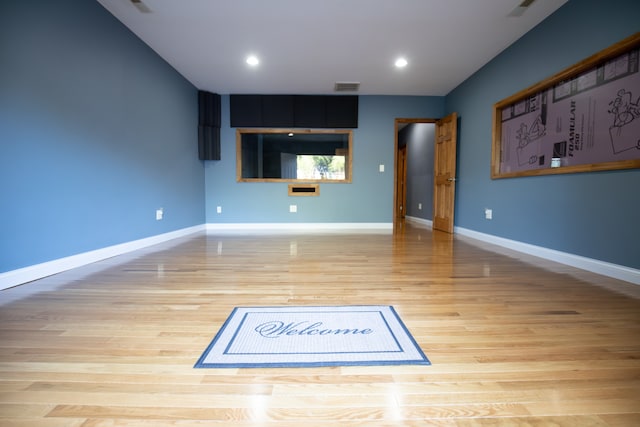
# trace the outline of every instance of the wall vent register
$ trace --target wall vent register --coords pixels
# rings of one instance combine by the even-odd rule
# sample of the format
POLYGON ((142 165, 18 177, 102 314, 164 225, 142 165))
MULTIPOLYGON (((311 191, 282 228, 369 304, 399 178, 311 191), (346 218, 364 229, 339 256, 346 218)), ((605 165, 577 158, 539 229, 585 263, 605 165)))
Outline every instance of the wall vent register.
POLYGON ((320 190, 318 184, 290 184, 288 187, 288 196, 319 196, 320 190))

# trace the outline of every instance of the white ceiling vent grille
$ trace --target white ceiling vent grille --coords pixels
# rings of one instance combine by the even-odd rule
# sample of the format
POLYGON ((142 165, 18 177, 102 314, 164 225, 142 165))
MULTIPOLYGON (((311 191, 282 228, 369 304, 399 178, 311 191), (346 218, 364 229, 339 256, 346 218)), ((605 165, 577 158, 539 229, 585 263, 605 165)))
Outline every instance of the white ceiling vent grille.
POLYGON ((336 82, 334 87, 334 91, 339 92, 356 92, 359 90, 360 84, 359 82, 336 82))

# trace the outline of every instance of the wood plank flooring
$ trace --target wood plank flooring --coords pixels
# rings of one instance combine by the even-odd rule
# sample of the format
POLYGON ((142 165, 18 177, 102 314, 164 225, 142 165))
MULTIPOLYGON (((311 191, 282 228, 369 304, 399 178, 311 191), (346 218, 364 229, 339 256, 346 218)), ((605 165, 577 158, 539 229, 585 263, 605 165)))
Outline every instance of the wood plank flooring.
POLYGON ((422 228, 403 226, 390 233, 356 233, 196 235, 133 254, 118 257, 0 292, 0 427, 229 426, 636 426, 640 425, 640 287, 542 260, 422 228), (340 304, 374 304, 393 305, 433 365, 273 369, 193 369, 195 363, 235 305, 335 305, 340 304))

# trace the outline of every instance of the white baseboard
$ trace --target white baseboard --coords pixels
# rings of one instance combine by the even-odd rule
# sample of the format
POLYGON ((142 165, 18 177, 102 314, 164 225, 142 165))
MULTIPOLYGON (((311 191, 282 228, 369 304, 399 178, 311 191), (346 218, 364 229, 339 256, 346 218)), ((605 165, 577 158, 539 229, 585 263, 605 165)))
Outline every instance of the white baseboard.
POLYGON ((431 229, 433 228, 433 222, 430 220, 425 219, 411 216, 405 216, 405 221, 409 222, 415 225, 420 226, 431 229))
POLYGON ((206 227, 207 233, 267 233, 326 232, 391 232, 393 229, 393 223, 207 223, 206 227))
POLYGON ((75 268, 83 266, 115 256, 141 249, 191 234, 205 230, 205 225, 199 225, 146 238, 107 247, 71 256, 50 261, 2 273, 0 273, 0 290, 5 289, 75 268))
POLYGON ((576 255, 555 250, 516 241, 487 234, 459 227, 455 227, 454 231, 459 235, 489 243, 520 252, 563 264, 598 274, 640 285, 640 270, 598 260, 576 255))

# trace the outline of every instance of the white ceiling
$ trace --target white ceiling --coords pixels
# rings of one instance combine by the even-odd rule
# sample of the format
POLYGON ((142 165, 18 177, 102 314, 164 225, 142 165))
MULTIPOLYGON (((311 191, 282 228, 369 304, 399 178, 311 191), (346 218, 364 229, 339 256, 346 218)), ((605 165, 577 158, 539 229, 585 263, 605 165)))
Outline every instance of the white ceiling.
POLYGON ((523 0, 142 0, 150 12, 144 14, 128 0, 97 0, 109 11, 199 89, 222 94, 333 94, 335 82, 360 82, 359 94, 444 96, 568 0, 537 0, 519 17, 508 16, 523 0), (244 62, 249 53, 258 56, 261 62, 253 69, 244 62), (410 64, 404 69, 396 69, 393 64, 398 56, 404 56, 410 64))

